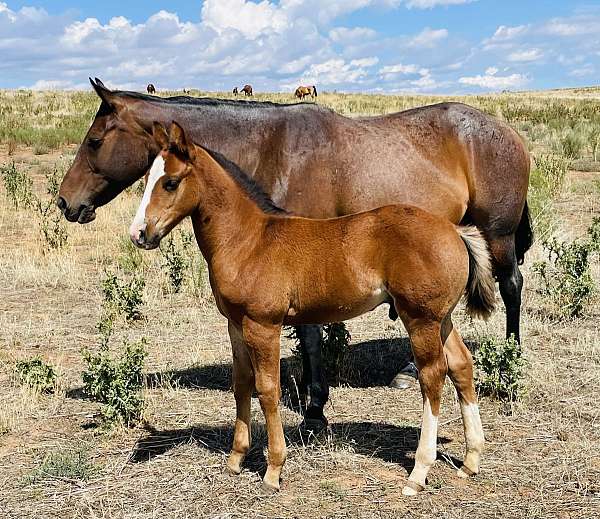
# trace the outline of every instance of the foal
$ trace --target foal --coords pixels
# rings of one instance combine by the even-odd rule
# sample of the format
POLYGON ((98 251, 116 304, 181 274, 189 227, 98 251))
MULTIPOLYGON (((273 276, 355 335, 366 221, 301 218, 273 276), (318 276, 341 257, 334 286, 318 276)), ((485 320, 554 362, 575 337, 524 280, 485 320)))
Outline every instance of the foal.
POLYGON ((168 136, 164 128, 155 122, 152 134, 162 149, 152 166, 142 201, 130 229, 131 240, 140 248, 153 249, 185 216, 191 216, 198 245, 208 264, 210 281, 219 311, 226 317, 233 350, 233 384, 237 416, 232 450, 227 464, 230 471, 238 474, 251 442, 250 421, 251 394, 255 388, 266 420, 268 436, 268 467, 263 481, 267 488, 278 489, 286 448, 278 405, 280 397, 280 333, 283 325, 344 321, 371 310, 383 303, 389 303, 406 326, 418 368, 423 400, 422 426, 414 467, 402 493, 412 496, 425 486, 427 473, 436 459, 437 428, 441 394, 446 374, 450 376, 459 396, 465 432, 466 456, 458 475, 465 477, 478 473, 484 440, 473 381, 472 358, 451 320, 451 312, 465 293, 468 313, 488 317, 494 306, 494 284, 486 243, 474 227, 459 227, 415 207, 394 205, 340 218, 316 220, 290 216, 275 206, 254 182, 223 156, 187 141, 183 129, 173 122, 168 136))

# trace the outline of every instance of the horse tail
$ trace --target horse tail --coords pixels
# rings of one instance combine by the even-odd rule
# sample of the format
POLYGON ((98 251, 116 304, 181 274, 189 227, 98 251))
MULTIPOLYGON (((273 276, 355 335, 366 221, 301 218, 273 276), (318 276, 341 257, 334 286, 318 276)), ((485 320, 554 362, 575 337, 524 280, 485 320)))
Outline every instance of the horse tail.
POLYGON ((316 86, 312 85, 314 86, 312 86, 313 94, 315 98, 319 96, 318 95, 317 91, 316 86))
POLYGON ((490 254, 488 250, 487 243, 478 229, 473 226, 457 226, 457 231, 464 243, 467 249, 469 257, 469 275, 467 285, 465 290, 466 302, 466 310, 469 315, 487 319, 495 309, 495 281, 493 275, 490 254))
POLYGON ((520 221, 515 234, 515 250, 518 264, 523 264, 525 254, 530 248, 532 246, 534 237, 531 224, 531 219, 527 201, 526 200, 520 221))

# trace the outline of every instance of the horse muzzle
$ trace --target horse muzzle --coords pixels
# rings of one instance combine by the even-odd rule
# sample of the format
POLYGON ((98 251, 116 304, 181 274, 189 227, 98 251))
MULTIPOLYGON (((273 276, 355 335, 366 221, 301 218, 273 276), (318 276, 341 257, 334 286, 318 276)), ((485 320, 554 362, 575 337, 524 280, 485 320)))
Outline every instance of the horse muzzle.
POLYGON ((96 218, 95 207, 90 204, 82 204, 75 209, 70 207, 66 200, 62 197, 58 197, 56 204, 65 217, 70 222, 77 222, 81 224, 85 224, 91 222, 96 218))
POLYGON ((146 223, 140 227, 136 229, 132 228, 130 230, 130 238, 133 244, 137 247, 142 249, 149 250, 155 249, 159 246, 160 242, 160 236, 157 235, 149 236, 147 232, 147 228, 146 223))

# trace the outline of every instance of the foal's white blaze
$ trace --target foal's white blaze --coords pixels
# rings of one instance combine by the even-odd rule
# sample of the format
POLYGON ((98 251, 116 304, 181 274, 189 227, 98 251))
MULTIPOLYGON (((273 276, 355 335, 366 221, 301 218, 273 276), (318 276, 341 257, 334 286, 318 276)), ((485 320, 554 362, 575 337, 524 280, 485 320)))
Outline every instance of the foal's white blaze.
POLYGON ((153 162, 143 196, 139 207, 129 230, 131 238, 135 241, 139 238, 140 231, 145 228, 145 215, 148 204, 149 205, 152 192, 154 187, 160 178, 165 175, 165 162, 162 156, 159 154, 153 162))
MULTIPOLYGON (((436 458, 437 448, 438 417, 433 414, 428 397, 424 401, 421 432, 417 450, 415 456, 415 466, 409 477, 410 480, 424 487, 425 487, 426 477, 436 458)), ((404 487, 402 493, 407 496, 416 495, 416 491, 409 487, 404 487)))

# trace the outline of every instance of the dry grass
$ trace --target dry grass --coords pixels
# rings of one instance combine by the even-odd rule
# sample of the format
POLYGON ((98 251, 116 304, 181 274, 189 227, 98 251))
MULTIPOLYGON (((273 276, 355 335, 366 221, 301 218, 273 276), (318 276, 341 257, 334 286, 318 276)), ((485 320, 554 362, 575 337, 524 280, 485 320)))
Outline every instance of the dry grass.
MULTIPOLYGON (((526 279, 523 333, 528 366, 525 398, 508 414, 495 402, 484 398, 480 404, 487 441, 481 475, 467 482, 455 478, 452 466, 461 458, 464 444, 458 406, 449 384, 445 390, 439 440, 439 460, 431 474, 427 491, 413 500, 401 497, 401 489, 412 464, 417 440, 421 403, 419 390, 396 391, 385 387, 407 353, 406 335, 398 325, 391 325, 383 308, 349 323, 353 338, 344 386, 333 388, 326 412, 332 429, 322 440, 306 444, 296 432, 301 417, 286 406, 283 412, 290 450, 281 493, 263 496, 259 485, 266 439, 259 407, 254 401, 255 444, 244 472, 237 479, 224 474, 225 459, 231 440, 235 405, 229 387, 231 364, 225 323, 207 297, 199 300, 188 290, 172 295, 159 253, 146 253, 143 271, 147 282, 143 322, 121 326, 116 337, 150 338, 144 426, 132 430, 118 429, 106 434, 92 426, 99 405, 81 398, 82 347, 94 345, 101 300, 99 285, 105 269, 117 269, 127 228, 136 206, 137 195, 127 192, 98 213, 97 221, 87 226, 70 225, 67 249, 48 252, 42 247, 37 223, 31 211, 15 211, 0 191, 0 518, 300 517, 440 517, 591 518, 600 515, 600 424, 597 403, 600 376, 599 301, 578 321, 557 321, 538 292, 530 267, 543 253, 536 244, 523 268, 526 279), (15 361, 39 355, 58 368, 59 392, 49 396, 34 395, 19 387, 13 374, 15 361), (70 469, 40 472, 47 459, 70 460, 81 451, 93 468, 84 479, 70 469)), ((600 215, 599 174, 570 171, 567 187, 554 204, 559 237, 582 236, 592 217, 600 215)), ((0 141, 0 164, 13 159, 33 176, 36 190, 43 192, 42 169, 71 158, 75 147, 61 143, 55 151, 35 157, 32 146, 0 141)), ((322 95, 319 99, 348 113, 381 113, 432 101, 418 97, 340 96, 322 95)), ((488 324, 469 322, 460 311, 456 322, 467 340, 475 344, 480 335, 502 335, 504 315, 499 311, 488 324)), ((579 101, 516 94, 510 98, 515 107, 534 113, 554 102, 580 108, 579 101)), ((62 93, 46 125, 56 127, 80 105, 62 93)), ((286 402, 295 394, 293 360, 284 359, 286 402)), ((502 96, 469 99, 472 104, 503 107, 502 96)), ((39 111, 44 111, 49 94, 34 94, 39 111)), ((3 111, 12 93, 1 92, 0 106, 3 111)), ((545 143, 534 141, 534 151, 546 151, 545 143)), ((283 357, 289 357, 291 344, 285 339, 283 357)), ((600 277, 596 261, 593 276, 600 277)))

